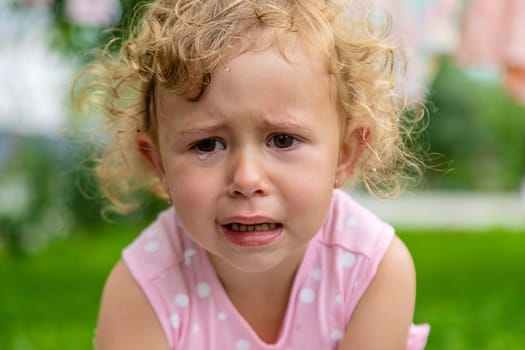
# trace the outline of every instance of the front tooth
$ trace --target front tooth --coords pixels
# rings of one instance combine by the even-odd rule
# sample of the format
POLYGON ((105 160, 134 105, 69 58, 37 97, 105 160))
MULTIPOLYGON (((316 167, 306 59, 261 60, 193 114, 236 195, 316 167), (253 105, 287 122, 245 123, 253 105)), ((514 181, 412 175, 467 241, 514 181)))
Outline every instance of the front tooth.
POLYGON ((253 225, 248 225, 236 223, 232 223, 231 226, 231 231, 242 232, 264 231, 267 231, 276 229, 277 225, 278 224, 272 223, 265 223, 253 225))

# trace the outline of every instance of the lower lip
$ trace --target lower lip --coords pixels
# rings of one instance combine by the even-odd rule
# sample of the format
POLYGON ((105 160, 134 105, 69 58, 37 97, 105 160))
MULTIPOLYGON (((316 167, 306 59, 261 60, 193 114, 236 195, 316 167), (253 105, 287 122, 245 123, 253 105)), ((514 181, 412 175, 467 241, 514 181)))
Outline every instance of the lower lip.
POLYGON ((259 247, 266 246, 277 240, 280 236, 282 232, 282 225, 273 230, 263 231, 255 231, 239 232, 233 231, 223 227, 223 231, 227 239, 232 243, 238 246, 245 247, 259 247))

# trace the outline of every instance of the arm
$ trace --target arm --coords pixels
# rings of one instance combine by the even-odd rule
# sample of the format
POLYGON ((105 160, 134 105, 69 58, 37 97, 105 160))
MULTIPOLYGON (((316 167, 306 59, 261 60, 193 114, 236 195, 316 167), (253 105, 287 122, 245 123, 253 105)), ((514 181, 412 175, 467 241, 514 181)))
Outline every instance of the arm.
POLYGON ((407 249, 398 237, 394 238, 378 268, 376 275, 354 311, 350 320, 345 334, 337 350, 356 350, 360 349, 375 350, 406 350, 409 328, 412 322, 415 302, 415 271, 412 259, 407 249))
POLYGON ((105 286, 100 308, 95 343, 95 350, 137 350, 141 349, 162 350, 167 350, 168 346, 165 335, 160 324, 144 294, 131 275, 124 263, 120 261, 113 270, 105 286))

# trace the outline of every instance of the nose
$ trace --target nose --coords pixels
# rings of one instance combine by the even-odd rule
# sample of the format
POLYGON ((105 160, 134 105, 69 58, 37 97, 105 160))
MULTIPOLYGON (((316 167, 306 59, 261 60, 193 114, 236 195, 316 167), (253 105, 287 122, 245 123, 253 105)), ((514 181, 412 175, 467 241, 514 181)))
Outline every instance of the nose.
POLYGON ((266 172, 264 163, 263 156, 254 152, 245 151, 233 156, 230 163, 230 178, 228 187, 229 187, 228 191, 231 196, 238 197, 250 198, 254 196, 264 196, 268 191, 268 180, 266 176, 266 172))

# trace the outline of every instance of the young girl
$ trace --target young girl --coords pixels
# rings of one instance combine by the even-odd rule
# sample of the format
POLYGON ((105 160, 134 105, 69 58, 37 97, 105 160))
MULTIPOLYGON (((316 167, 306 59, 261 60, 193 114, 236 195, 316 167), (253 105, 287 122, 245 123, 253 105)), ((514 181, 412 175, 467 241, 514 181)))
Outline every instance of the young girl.
POLYGON ((415 297, 415 272, 410 254, 391 228, 339 189, 348 179, 361 181, 373 194, 386 195, 398 192, 405 174, 419 172, 418 160, 409 154, 404 144, 415 121, 404 111, 403 99, 395 89, 396 53, 364 13, 331 1, 244 0, 159 0, 147 5, 139 26, 117 55, 93 65, 89 90, 107 113, 108 126, 115 138, 97 166, 102 189, 119 211, 130 209, 129 194, 136 186, 146 185, 172 204, 124 250, 123 258, 112 271, 104 291, 95 341, 97 350, 168 349, 253 349, 346 349, 423 349, 429 326, 412 326, 415 297))

